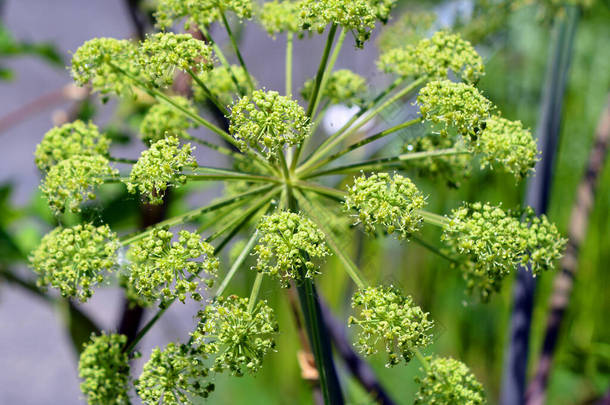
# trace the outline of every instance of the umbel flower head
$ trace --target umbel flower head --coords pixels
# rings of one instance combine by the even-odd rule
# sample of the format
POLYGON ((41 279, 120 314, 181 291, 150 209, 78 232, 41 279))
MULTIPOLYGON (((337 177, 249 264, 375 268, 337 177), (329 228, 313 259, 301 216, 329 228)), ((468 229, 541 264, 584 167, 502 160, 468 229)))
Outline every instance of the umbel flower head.
POLYGON ((147 196, 148 200, 153 204, 161 204, 166 189, 170 186, 178 186, 186 183, 186 176, 180 172, 186 167, 196 167, 197 165, 192 155, 192 148, 190 144, 186 144, 179 148, 179 139, 173 136, 169 136, 156 142, 147 150, 143 151, 138 161, 134 164, 129 178, 125 182, 130 193, 134 193, 139 192, 147 196))
POLYGON ((158 33, 150 35, 141 43, 138 55, 138 62, 142 69, 144 75, 148 81, 154 83, 159 86, 168 86, 173 83, 174 75, 176 69, 188 72, 200 72, 213 69, 213 62, 212 49, 205 42, 194 38, 189 34, 158 33))
POLYGON ((212 303, 206 306, 198 315, 200 320, 196 329, 192 334, 193 342, 199 347, 199 351, 209 354, 216 354, 214 365, 214 370, 220 372, 228 369, 233 375, 242 376, 247 373, 254 374, 261 368, 265 354, 276 346, 272 336, 278 332, 278 326, 272 310, 264 301, 260 301, 249 311, 249 299, 232 295, 226 298, 219 297, 212 303))
POLYGON ((366 232, 375 235, 377 224, 390 234, 395 234, 398 239, 405 239, 419 230, 423 219, 417 211, 425 205, 425 197, 416 187, 411 180, 396 173, 392 176, 387 173, 377 173, 369 176, 363 175, 355 179, 353 185, 348 188, 348 194, 345 200, 345 209, 358 211, 355 216, 355 224, 362 223, 366 232))
POLYGON ((210 276, 204 281, 211 287, 219 266, 218 260, 214 255, 214 248, 206 242, 202 241, 200 235, 184 230, 180 231, 178 241, 172 243, 173 234, 165 228, 156 228, 145 238, 134 243, 128 251, 128 257, 131 262, 129 266, 129 283, 136 292, 148 300, 170 300, 176 298, 183 302, 189 292, 195 300, 200 300, 201 296, 198 291, 200 281, 204 274, 210 276))
POLYGON ((243 19, 251 18, 253 5, 251 0, 159 0, 157 3, 157 9, 155 13, 156 25, 162 29, 170 28, 178 21, 185 20, 184 28, 187 30, 192 28, 205 27, 212 23, 221 19, 220 10, 233 12, 238 18, 243 19))
POLYGON ((100 336, 92 334, 90 342, 86 343, 80 357, 78 366, 79 376, 83 381, 80 386, 81 390, 87 399, 87 403, 91 405, 126 405, 130 403, 128 394, 129 388, 129 370, 130 370, 128 353, 123 351, 127 340, 126 335, 102 333, 100 336))
POLYGON ((425 370, 426 375, 422 378, 416 378, 416 382, 421 386, 416 394, 415 405, 444 405, 449 404, 472 405, 483 405, 487 403, 482 385, 479 383, 466 365, 452 358, 430 357, 428 359, 429 368, 425 370))
POLYGON ((465 205, 453 211, 443 232, 442 239, 453 253, 465 255, 472 263, 464 274, 471 290, 476 289, 481 291, 482 298, 486 299, 493 289, 499 288, 501 282, 517 265, 528 266, 534 275, 546 270, 553 269, 556 260, 561 257, 566 241, 560 235, 555 225, 549 222, 546 216, 536 217, 532 209, 528 208, 524 213, 507 211, 487 204, 475 203, 465 205))
POLYGON ((310 219, 298 214, 286 211, 280 211, 262 218, 257 227, 262 235, 258 244, 254 249, 254 254, 258 255, 256 267, 258 271, 280 278, 286 287, 290 280, 300 280, 304 278, 312 278, 318 271, 318 267, 312 260, 323 258, 329 254, 325 241, 324 235, 310 219))
POLYGON ((162 352, 158 347, 153 350, 150 358, 145 364, 141 375, 135 383, 136 390, 143 403, 147 405, 175 405, 188 404, 199 398, 207 398, 214 389, 214 384, 205 380, 209 375, 209 368, 205 366, 205 358, 188 346, 173 342, 166 345, 162 352))
MULTIPOLYGON (((361 76, 347 69, 331 72, 328 78, 322 96, 328 99, 331 104, 337 104, 341 103, 345 104, 349 107, 363 103, 363 97, 367 90, 366 80, 361 76)), ((310 100, 315 82, 313 78, 304 84, 301 94, 305 100, 310 100)))
POLYGON ((430 82, 421 90, 416 100, 420 107, 420 113, 423 119, 432 123, 433 128, 446 137, 452 130, 465 137, 476 138, 483 128, 485 121, 489 118, 492 107, 492 103, 488 100, 473 86, 462 83, 455 83, 448 80, 430 82))
POLYGON ((499 166, 507 172, 511 173, 516 177, 520 179, 532 172, 536 163, 539 159, 539 153, 536 143, 529 130, 524 129, 520 121, 511 121, 498 116, 494 116, 486 120, 485 124, 485 128, 478 137, 470 142, 472 149, 476 152, 482 153, 481 163, 482 167, 488 166, 499 166))
MULTIPOLYGON (((240 90, 248 90, 250 87, 248 80, 248 74, 242 66, 232 65, 230 67, 220 66, 216 66, 211 70, 203 72, 198 76, 201 81, 205 83, 211 94, 217 98, 222 105, 228 106, 234 102, 234 97, 238 94, 240 90), (235 80, 239 86, 238 89, 235 80)), ((208 97, 207 93, 196 83, 193 85, 194 99, 200 102, 206 101, 208 97)))
POLYGON ((382 54, 378 63, 380 70, 406 77, 410 76, 417 77, 426 76, 436 80, 447 79, 449 71, 467 83, 476 83, 484 73, 484 67, 482 59, 469 42, 464 40, 459 35, 440 30, 430 38, 423 39, 416 45, 407 45, 403 47, 392 49, 382 54))
POLYGON ((86 123, 79 120, 52 128, 47 132, 36 149, 35 156, 35 162, 38 168, 44 172, 60 161, 76 155, 101 155, 106 156, 108 152, 110 141, 104 134, 100 134, 97 126, 92 123, 86 123))
POLYGON ((106 158, 100 155, 89 156, 87 155, 76 155, 66 159, 62 160, 52 167, 48 172, 40 187, 48 202, 52 210, 56 212, 64 212, 66 208, 73 212, 80 212, 80 204, 87 200, 95 199, 96 196, 93 191, 96 187, 104 183, 104 178, 116 175, 118 171, 110 167, 109 162, 106 158))
MULTIPOLYGON (((411 169, 415 168, 420 176, 442 179, 446 182, 449 187, 456 188, 460 185, 461 180, 468 177, 471 167, 471 162, 472 158, 469 153, 445 155, 405 161, 406 168, 411 169)), ((402 148, 402 153, 413 153, 433 151, 452 148, 467 150, 461 138, 455 139, 437 134, 429 134, 408 141, 402 148)))
POLYGON ((84 86, 90 84, 93 90, 105 95, 109 93, 114 93, 120 96, 133 96, 133 80, 119 71, 120 69, 134 76, 139 76, 139 67, 134 63, 138 52, 136 45, 132 41, 109 38, 95 38, 84 43, 73 55, 71 67, 71 72, 74 79, 79 85, 84 86))
POLYGON ((278 152, 285 146, 295 146, 304 140, 309 131, 309 121, 303 109, 297 102, 274 91, 255 90, 251 96, 244 96, 233 105, 230 117, 230 132, 239 143, 240 148, 244 151, 253 148, 265 153, 269 157, 278 152))
MULTIPOLYGON (((185 131, 194 125, 185 117, 183 113, 177 111, 175 107, 169 105, 164 103, 159 103, 152 106, 145 115, 140 125, 140 132, 142 140, 149 145, 154 143, 162 139, 169 135, 181 138, 188 133, 185 131)), ((197 112, 191 101, 183 97, 177 96, 173 96, 172 101, 196 115, 197 112)))
POLYGON ((433 326, 433 322, 428 319, 428 314, 423 312, 421 308, 415 305, 410 297, 406 297, 396 288, 390 287, 370 287, 357 291, 352 298, 352 308, 361 310, 358 315, 350 317, 348 322, 350 326, 357 325, 360 329, 356 345, 363 354, 368 355, 377 353, 379 344, 383 342, 388 356, 387 367, 399 364, 401 357, 408 363, 414 355, 413 349, 425 347, 431 343, 431 336, 429 331, 433 326))
POLYGON ((31 266, 38 277, 37 284, 41 287, 51 286, 60 290, 62 296, 78 298, 82 303, 92 296, 93 292, 92 287, 97 284, 103 282, 105 273, 114 269, 117 258, 116 254, 119 244, 116 236, 107 225, 97 227, 89 223, 85 223, 69 228, 58 227, 43 237, 41 243, 32 253, 29 258, 31 266))
POLYGON ((257 14, 258 20, 269 35, 274 36, 279 33, 289 32, 302 35, 302 23, 300 19, 300 13, 303 1, 285 0, 274 0, 263 3, 261 10, 257 14))

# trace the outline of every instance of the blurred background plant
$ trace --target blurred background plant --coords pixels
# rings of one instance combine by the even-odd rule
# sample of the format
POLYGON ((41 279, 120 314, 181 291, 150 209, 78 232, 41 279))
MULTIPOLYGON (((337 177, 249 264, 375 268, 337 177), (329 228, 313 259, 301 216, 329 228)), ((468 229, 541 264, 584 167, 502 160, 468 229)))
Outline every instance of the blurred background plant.
MULTIPOLYGON (((537 128, 554 22, 566 12, 563 4, 553 1, 476 1, 424 2, 400 1, 383 35, 375 34, 379 48, 390 47, 394 41, 413 43, 442 27, 450 26, 475 44, 487 67, 478 87, 509 117, 521 119, 525 127, 537 128)), ((56 223, 38 191, 28 193, 38 182, 34 169, 17 173, 3 169, 22 161, 33 161, 33 145, 25 145, 19 155, 4 147, 0 196, 0 302, 3 350, 17 353, 9 358, 16 362, 32 353, 42 356, 41 347, 66 346, 71 340, 77 352, 97 324, 116 330, 130 313, 119 293, 103 294, 86 310, 53 294, 39 292, 24 262, 29 253, 56 223), (53 309, 66 333, 48 336, 42 327, 27 328, 34 335, 18 337, 19 318, 27 320, 38 307, 22 304, 28 300, 38 300, 53 309), (106 313, 109 305, 117 312, 112 317, 106 313), (13 184, 19 187, 17 198, 12 195, 13 184)), ((484 305, 464 293, 465 281, 443 258, 430 254, 424 247, 388 239, 356 237, 340 241, 369 279, 398 286, 433 315, 441 330, 433 344, 433 351, 451 355, 465 362, 484 385, 491 404, 499 399, 512 309, 511 282, 484 305)), ((600 173, 598 190, 578 262, 579 269, 550 376, 547 404, 595 403, 610 389, 610 327, 606 320, 610 305, 605 288, 610 282, 606 267, 610 260, 610 214, 610 171, 607 167, 600 173)), ((610 89, 610 8, 605 0, 578 5, 580 14, 566 87, 548 214, 565 235, 578 184, 587 166, 596 128, 610 89)), ((103 104, 90 100, 86 94, 67 85, 58 89, 40 88, 25 105, 17 105, 1 91, 0 136, 5 144, 20 143, 23 123, 41 115, 48 124, 49 109, 54 123, 93 118, 121 146, 120 151, 139 150, 138 129, 150 104, 140 101, 103 104)), ((311 403, 312 391, 299 377, 304 372, 294 360, 300 345, 296 333, 286 328, 277 339, 282 351, 268 355, 266 366, 256 378, 229 379, 220 376, 213 400, 218 403, 311 403)), ((36 57, 55 67, 66 65, 67 55, 50 45, 55 35, 36 43, 10 19, 20 7, 36 14, 36 2, 19 6, 16 0, 0 1, 0 89, 18 88, 28 79, 12 59, 36 57)), ((438 181, 418 180, 419 189, 436 197, 429 202, 430 211, 448 212, 463 200, 501 202, 508 208, 522 203, 526 184, 516 184, 512 176, 473 169, 467 179, 459 179, 459 188, 438 187, 438 181)), ((119 186, 105 189, 98 196, 103 207, 91 207, 68 218, 68 225, 94 218, 119 231, 158 222, 165 214, 181 212, 192 203, 183 198, 189 188, 174 191, 162 209, 152 210, 119 186)), ((10 377, 0 371, 1 403, 39 403, 35 398, 52 398, 63 389, 42 383, 46 377, 31 365, 25 368, 16 363, 10 377), (24 389, 25 381, 37 380, 38 394, 24 389)), ((256 55, 270 45, 283 49, 283 38, 268 42, 259 26, 232 21, 261 86, 281 88, 256 55)), ((535 372, 546 325, 548 303, 553 287, 553 275, 548 274, 537 283, 530 338, 529 376, 535 372)), ((351 291, 339 270, 340 261, 332 256, 321 270, 326 274, 319 288, 336 314, 348 314, 351 291)), ((373 360, 373 366, 392 398, 412 398, 417 388, 413 380, 417 367, 386 369, 384 355, 373 360)), ((151 29, 152 1, 127 0, 114 5, 115 18, 124 18, 123 29, 140 38, 151 29)), ((369 79, 368 86, 380 85, 373 61, 374 51, 345 48, 337 62, 338 67, 353 67, 345 61, 359 61, 356 71, 369 79)), ((302 83, 315 73, 315 65, 307 62, 307 51, 324 46, 317 38, 295 43, 295 83, 302 83)), ((49 364, 62 363, 74 378, 53 380, 74 388, 68 398, 78 398, 77 357, 57 354, 49 358, 49 364)), ((273 301, 278 298, 263 289, 261 294, 276 309, 279 323, 290 323, 291 310, 273 301)), ((361 387, 349 378, 344 383, 352 403, 369 403, 361 387)), ((238 274, 235 292, 247 297, 254 274, 238 274)), ((388 122, 410 111, 409 105, 397 105, 384 117, 388 122)), ((183 330, 194 312, 186 309, 172 314, 183 330)), ((440 232, 428 226, 421 235, 422 240, 438 240, 440 232)), ((401 140, 386 147, 397 151, 413 133, 404 131, 401 140)), ((167 336, 156 336, 144 343, 149 347, 167 342, 167 336)), ((103 34, 116 37, 127 36, 125 32, 114 32, 110 23, 103 34)), ((331 125, 341 112, 330 110, 325 124, 331 125)), ((55 7, 78 7, 79 2, 57 1, 55 7)), ((82 25, 81 39, 97 36, 82 25)), ((37 143, 48 126, 30 137, 37 143)), ((238 255, 241 244, 237 243, 230 254, 238 255)), ((82 41, 76 41, 69 50, 74 51, 82 41)), ((206 190, 202 192, 215 195, 219 190, 206 190)))

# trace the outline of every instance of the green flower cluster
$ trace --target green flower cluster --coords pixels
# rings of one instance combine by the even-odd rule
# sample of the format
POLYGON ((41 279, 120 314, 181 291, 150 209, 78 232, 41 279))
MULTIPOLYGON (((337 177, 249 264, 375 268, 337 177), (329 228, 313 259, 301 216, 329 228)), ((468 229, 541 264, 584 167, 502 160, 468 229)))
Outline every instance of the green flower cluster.
POLYGON ((390 18, 390 13, 392 9, 396 6, 398 0, 369 0, 369 4, 373 9, 375 13, 377 18, 384 24, 388 22, 390 18))
POLYGON ((189 404, 198 398, 207 398, 214 389, 214 384, 205 380, 209 375, 209 368, 204 365, 205 358, 189 346, 176 343, 168 343, 162 352, 158 347, 153 350, 150 358, 145 364, 141 375, 135 383, 136 390, 143 403, 147 405, 176 405, 189 404))
POLYGON ((64 212, 66 208, 73 212, 79 212, 81 203, 87 200, 95 199, 94 188, 104 183, 104 177, 111 177, 117 175, 118 171, 110 166, 108 160, 104 157, 100 155, 89 156, 87 155, 76 155, 59 162, 50 169, 47 174, 40 187, 52 210, 57 213, 64 212))
POLYGON ((212 48, 203 41, 194 38, 189 34, 159 33, 148 36, 141 44, 138 54, 138 62, 142 69, 144 77, 150 82, 162 87, 172 85, 176 68, 185 72, 200 72, 212 69, 214 60, 212 53, 212 48))
POLYGON ((300 12, 302 5, 302 1, 282 0, 272 0, 264 3, 260 11, 257 16, 258 20, 269 35, 274 36, 279 33, 285 32, 302 34, 302 23, 300 19, 300 12))
POLYGON ((93 90, 105 95, 109 93, 114 93, 120 96, 133 96, 133 80, 119 71, 120 69, 135 77, 139 76, 139 67, 134 63, 138 52, 137 46, 133 42, 126 40, 119 40, 112 38, 95 38, 84 43, 74 54, 72 59, 71 72, 74 79, 79 85, 84 86, 90 84, 93 90))
MULTIPOLYGON (((142 140, 149 145, 161 140, 170 135, 181 138, 189 134, 185 131, 193 126, 193 125, 185 116, 174 107, 164 103, 159 103, 152 106, 145 115, 140 125, 140 132, 142 140)), ((178 105, 196 115, 197 111, 189 99, 175 95, 171 100, 178 105)))
MULTIPOLYGON (((361 76, 347 69, 343 69, 331 73, 328 77, 322 96, 327 98, 331 104, 345 103, 348 107, 361 104, 364 100, 363 96, 367 91, 367 87, 366 80, 361 76)), ((301 92, 302 97, 306 100, 310 100, 315 83, 315 79, 306 81, 301 92)))
POLYGON ((415 305, 410 297, 405 297, 396 287, 390 286, 388 287, 370 287, 356 292, 352 299, 352 308, 360 310, 359 317, 349 317, 348 325, 358 325, 360 329, 356 345, 362 353, 368 356, 376 353, 380 342, 384 343, 385 349, 388 354, 388 360, 387 367, 398 365, 401 357, 408 363, 414 355, 413 351, 418 348, 423 348, 430 344, 432 338, 429 331, 433 326, 433 322, 428 319, 428 314, 423 312, 421 308, 415 305))
POLYGON ((284 146, 294 146, 303 141, 309 132, 309 121, 303 109, 297 102, 274 91, 255 90, 251 96, 244 96, 234 104, 230 117, 230 132, 239 143, 240 148, 245 152, 249 148, 254 148, 266 154, 268 158, 282 150, 284 146))
POLYGON ((344 201, 346 210, 357 210, 355 225, 362 223, 366 232, 370 234, 375 234, 377 224, 381 225, 389 234, 395 234, 398 239, 406 239, 419 230, 423 219, 417 211, 425 205, 425 197, 417 188, 410 179, 395 173, 392 177, 389 173, 377 173, 369 176, 363 175, 355 179, 353 185, 348 188, 348 194, 344 201))
POLYGON ((145 238, 134 243, 129 250, 127 255, 130 261, 129 268, 129 283, 137 293, 146 299, 151 301, 158 300, 168 301, 176 298, 184 302, 188 293, 196 300, 201 300, 201 296, 198 291, 200 281, 204 273, 211 277, 204 280, 208 286, 212 285, 219 266, 219 261, 214 255, 214 248, 206 242, 202 241, 200 235, 184 230, 180 231, 178 241, 172 243, 173 233, 164 228, 156 228, 145 238))
POLYGON ((449 70, 462 80, 469 83, 473 83, 479 80, 484 73, 484 67, 482 59, 469 42, 464 40, 459 35, 440 30, 430 38, 423 39, 416 45, 407 45, 403 47, 391 49, 382 54, 378 63, 380 70, 406 77, 410 76, 417 77, 426 76, 436 80, 447 79, 449 70))
MULTIPOLYGON (((420 176, 443 179, 449 187, 456 188, 460 185, 461 180, 468 177, 471 167, 472 157, 467 153, 443 156, 428 157, 423 159, 409 160, 405 161, 405 168, 410 169, 415 168, 420 176)), ((438 134, 430 134, 415 138, 403 145, 402 153, 414 153, 435 151, 445 149, 453 148, 467 150, 461 138, 456 139, 438 134)))
POLYGON ((163 29, 171 28, 177 22, 181 20, 185 20, 184 28, 188 30, 192 28, 205 27, 212 23, 221 19, 221 11, 230 11, 236 14, 239 19, 251 18, 253 10, 252 0, 159 0, 157 4, 157 8, 155 15, 157 26, 163 29))
POLYGON ((114 334, 107 335, 103 332, 100 336, 92 335, 90 342, 86 343, 80 357, 78 366, 79 376, 83 381, 80 386, 81 390, 87 398, 87 403, 91 405, 125 405, 130 404, 128 392, 129 388, 129 372, 130 368, 128 354, 123 351, 127 340, 126 335, 114 334))
POLYGON ((89 223, 84 223, 71 228, 58 227, 43 237, 41 242, 28 258, 34 271, 38 276, 37 284, 41 287, 51 286, 59 289, 63 297, 74 297, 83 302, 87 301, 93 294, 92 287, 96 284, 103 282, 105 271, 113 271, 117 258, 117 251, 119 244, 116 236, 107 225, 97 227, 89 223))
POLYGON ((67 159, 76 155, 87 155, 91 156, 100 155, 106 156, 110 145, 110 141, 106 135, 100 134, 97 126, 91 122, 87 124, 79 120, 65 124, 59 127, 54 127, 45 134, 42 140, 38 145, 35 152, 35 162, 38 168, 42 171, 46 171, 62 160, 67 159))
MULTIPOLYGON (((243 67, 236 65, 231 65, 230 67, 218 66, 211 70, 203 72, 197 76, 204 83, 212 95, 216 97, 222 105, 228 106, 234 102, 235 95, 238 94, 240 89, 249 89, 248 74, 243 67), (236 86, 235 81, 239 84, 239 88, 236 86)), ((207 93, 198 85, 194 83, 193 88, 194 99, 200 102, 206 101, 208 97, 207 93)))
POLYGON ((262 272, 281 279, 283 285, 287 287, 291 279, 299 281, 305 278, 311 278, 318 273, 318 267, 312 260, 322 258, 329 254, 325 241, 324 235, 310 219, 298 214, 286 211, 280 211, 263 217, 257 227, 262 235, 258 244, 254 248, 254 254, 258 255, 256 267, 257 271, 262 272))
POLYGON ((127 186, 128 192, 133 193, 139 192, 146 195, 151 204, 162 204, 164 193, 168 186, 177 186, 186 183, 186 176, 180 173, 186 167, 195 167, 198 165, 192 155, 192 148, 190 144, 186 144, 179 148, 179 139, 173 136, 169 136, 152 144, 150 148, 142 152, 141 156, 133 166, 130 176, 125 182, 127 186))
POLYGON ((481 162, 482 167, 497 165, 501 166, 504 170, 512 174, 518 178, 523 178, 533 171, 535 165, 539 158, 539 154, 536 143, 529 130, 524 129, 520 121, 511 121, 498 116, 494 116, 486 120, 485 124, 485 128, 476 139, 471 142, 472 147, 475 152, 479 152, 483 154, 481 162))
POLYGON ((447 405, 451 404, 470 405, 483 405, 487 403, 482 385, 479 383, 466 365, 452 358, 428 357, 429 368, 425 370, 426 374, 424 378, 416 378, 416 382, 421 386, 416 394, 415 405, 447 405))
POLYGON ((425 121, 431 122, 433 127, 442 135, 449 135, 451 128, 464 137, 476 138, 483 128, 492 108, 492 103, 488 100, 473 86, 462 83, 455 83, 448 80, 430 82, 420 90, 417 101, 420 106, 420 113, 425 121))
POLYGON ((412 10, 404 13, 400 16, 392 23, 383 29, 378 38, 378 45, 381 52, 383 53, 395 48, 401 48, 405 46, 418 43, 429 32, 436 20, 436 13, 422 10, 412 10))
POLYGON ((549 222, 546 216, 535 217, 532 208, 526 209, 524 213, 506 211, 488 204, 474 203, 465 205, 453 211, 443 232, 442 239, 453 253, 464 255, 473 263, 466 266, 464 275, 470 290, 480 290, 483 299, 487 299, 491 292, 498 289, 502 280, 518 265, 529 266, 532 273, 536 275, 543 271, 554 268, 554 262, 561 257, 566 243, 565 239, 561 238, 555 225, 549 222))
POLYGON ((301 4, 301 24, 303 28, 316 31, 321 34, 329 24, 336 24, 340 26, 344 29, 353 32, 356 42, 357 47, 362 48, 364 43, 369 39, 377 19, 377 12, 383 12, 382 8, 378 7, 373 7, 369 0, 304 0, 301 4))
POLYGON ((193 341, 202 353, 215 354, 214 370, 220 372, 227 369, 234 375, 241 376, 247 373, 254 374, 261 368, 265 354, 276 346, 272 336, 278 332, 278 326, 272 309, 260 300, 253 309, 249 310, 249 299, 232 295, 226 298, 219 297, 212 303, 206 306, 198 315, 200 320, 196 329, 192 334, 193 341))

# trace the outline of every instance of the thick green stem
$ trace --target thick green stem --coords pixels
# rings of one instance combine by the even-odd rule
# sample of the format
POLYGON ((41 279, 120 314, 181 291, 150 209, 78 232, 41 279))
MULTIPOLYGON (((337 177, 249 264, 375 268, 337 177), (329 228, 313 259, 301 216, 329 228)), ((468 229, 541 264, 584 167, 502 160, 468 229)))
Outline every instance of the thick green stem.
POLYGON ((247 80, 249 85, 251 89, 255 88, 252 78, 248 70, 244 60, 238 46, 235 38, 229 24, 224 11, 220 8, 220 14, 224 25, 233 47, 236 55, 240 63, 246 74, 247 80))
POLYGON ((260 272, 258 272, 255 279, 251 293, 249 298, 248 307, 248 311, 252 313, 253 310, 259 294, 262 283, 263 277, 264 277, 264 273, 260 272))
POLYGON ((443 216, 437 214, 422 210, 416 210, 416 213, 422 216, 424 222, 437 226, 444 228, 449 224, 449 219, 443 216))
POLYGON ((216 291, 215 296, 219 296, 223 294, 233 277, 246 259, 253 248, 257 241, 259 236, 258 230, 252 234, 246 245, 229 270, 221 283, 216 291))
POLYGON ((292 98, 292 81, 293 59, 293 47, 294 35, 292 32, 288 32, 286 38, 286 43, 285 80, 285 93, 287 97, 292 98))

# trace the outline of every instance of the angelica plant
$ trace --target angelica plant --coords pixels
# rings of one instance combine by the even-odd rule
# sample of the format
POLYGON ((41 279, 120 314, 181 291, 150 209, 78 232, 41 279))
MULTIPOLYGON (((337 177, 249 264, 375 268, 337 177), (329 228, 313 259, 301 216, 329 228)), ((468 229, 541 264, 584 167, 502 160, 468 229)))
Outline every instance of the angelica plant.
POLYGON ((36 151, 36 163, 46 174, 42 189, 59 218, 66 208, 76 211, 95 197, 95 190, 107 183, 124 183, 127 191, 152 204, 162 204, 168 188, 204 182, 225 182, 225 196, 120 239, 105 225, 87 224, 53 230, 30 257, 41 286, 51 285, 65 295, 85 301, 99 284, 113 282, 113 273, 132 301, 160 308, 131 341, 104 335, 94 340, 81 357, 83 389, 90 403, 99 403, 114 393, 118 404, 129 391, 124 385, 133 383, 137 394, 145 404, 196 403, 212 394, 216 374, 251 375, 263 368, 267 354, 279 348, 274 339, 280 328, 270 305, 258 297, 264 277, 278 287, 295 288, 325 403, 343 404, 343 394, 334 364, 316 286, 327 257, 334 254, 355 286, 349 323, 355 333, 354 344, 367 357, 384 350, 388 366, 409 365, 417 357, 425 371, 415 403, 456 404, 484 404, 483 388, 459 361, 424 357, 435 334, 433 317, 396 286, 377 285, 363 275, 338 240, 351 237, 350 225, 372 237, 392 236, 404 243, 423 243, 417 235, 423 227, 437 227, 443 232, 439 244, 467 282, 467 288, 487 300, 518 265, 528 265, 535 275, 553 269, 566 243, 546 217, 535 217, 529 209, 507 211, 486 202, 467 202, 446 215, 426 211, 426 203, 436 197, 417 188, 420 176, 440 176, 456 187, 474 167, 510 172, 519 180, 531 173, 539 155, 530 133, 520 122, 504 118, 476 85, 484 70, 482 59, 470 43, 444 30, 413 44, 384 50, 378 62, 379 69, 395 78, 390 85, 375 95, 364 78, 348 70, 333 69, 348 34, 353 33, 357 47, 365 46, 373 28, 388 21, 395 0, 272 1, 261 5, 247 0, 225 1, 160 0, 156 14, 158 28, 167 29, 180 22, 203 32, 206 40, 163 31, 138 42, 105 38, 89 40, 74 54, 71 71, 77 84, 88 85, 104 97, 147 97, 155 100, 140 125, 140 138, 147 147, 136 161, 116 157, 110 152, 108 139, 92 124, 76 123, 49 131, 36 151), (253 18, 273 37, 286 35, 285 92, 260 87, 242 55, 226 14, 242 20, 253 18), (101 381, 103 373, 119 368, 126 373, 125 356, 132 356, 138 343, 175 302, 191 300, 201 301, 196 327, 188 337, 152 351, 139 378, 129 379, 123 374, 101 381), (293 95, 292 58, 293 37, 306 38, 308 32, 328 35, 316 75, 302 86, 303 101, 293 95), (370 134, 366 124, 374 122, 395 103, 415 98, 419 116, 370 134), (346 123, 327 136, 317 128, 329 105, 356 105, 360 110, 346 123), (419 125, 427 134, 404 142, 399 155, 374 142, 384 138, 400 142, 397 132, 419 125), (255 279, 249 298, 225 294, 237 272, 253 272, 255 279), (225 28, 239 65, 230 65, 223 47, 216 43, 208 27, 217 21, 225 28), (219 265, 221 252, 239 234, 250 235, 226 273, 219 265), (227 157, 227 168, 200 165, 192 155, 195 146, 227 157), (194 100, 179 97, 170 90, 178 71, 192 79, 194 100), (206 119, 205 108, 217 108, 228 120, 227 130, 206 119), (197 126, 217 141, 189 133, 197 126), (359 159, 353 151, 373 151, 374 157, 359 159), (255 266, 249 267, 244 262, 250 254, 256 258, 255 266), (198 223, 197 232, 183 228, 198 223), (126 251, 119 262, 117 252, 126 251))

